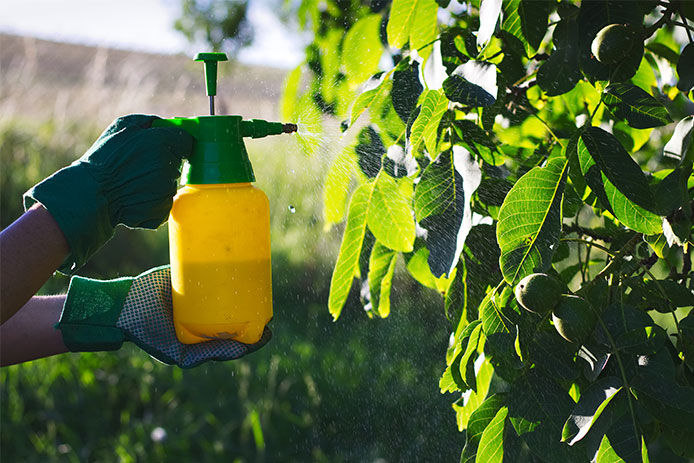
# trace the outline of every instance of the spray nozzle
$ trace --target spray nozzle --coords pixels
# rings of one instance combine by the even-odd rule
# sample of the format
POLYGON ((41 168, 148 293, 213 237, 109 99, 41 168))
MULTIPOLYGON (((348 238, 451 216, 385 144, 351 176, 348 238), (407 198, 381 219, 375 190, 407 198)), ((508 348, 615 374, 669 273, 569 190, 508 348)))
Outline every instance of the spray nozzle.
POLYGON ((242 137, 261 138, 270 135, 276 135, 284 133, 291 133, 297 131, 297 125, 292 123, 271 122, 259 119, 252 119, 250 120, 245 120, 240 122, 240 133, 242 137))

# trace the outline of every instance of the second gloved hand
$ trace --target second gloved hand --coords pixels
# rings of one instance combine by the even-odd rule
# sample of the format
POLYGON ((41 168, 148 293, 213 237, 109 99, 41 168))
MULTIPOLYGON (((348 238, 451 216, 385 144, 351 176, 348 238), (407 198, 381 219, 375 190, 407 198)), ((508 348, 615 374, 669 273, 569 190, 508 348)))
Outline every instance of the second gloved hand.
POLYGON ((131 227, 155 229, 167 219, 177 187, 183 157, 192 152, 193 139, 186 131, 171 127, 151 127, 153 121, 159 117, 148 115, 128 115, 115 120, 81 158, 36 185, 23 196, 26 209, 36 202, 41 203, 52 215, 63 232, 70 247, 70 254, 59 270, 68 273, 73 273, 112 236, 116 225, 121 224, 131 227))
MULTIPOLYGON (((174 328, 170 271, 168 265, 152 269, 134 278, 122 278, 114 280, 95 280, 77 276, 72 277, 60 321, 55 327, 60 330, 66 347, 73 352, 105 351, 119 349, 125 340, 133 342, 153 357, 165 363, 185 368, 190 368, 211 360, 218 361, 237 359, 259 349, 269 341, 272 333, 266 326, 260 340, 254 344, 245 344, 232 340, 213 340, 196 344, 183 344, 178 341, 174 328)), ((207 308, 202 304, 199 309, 203 311, 207 308)))

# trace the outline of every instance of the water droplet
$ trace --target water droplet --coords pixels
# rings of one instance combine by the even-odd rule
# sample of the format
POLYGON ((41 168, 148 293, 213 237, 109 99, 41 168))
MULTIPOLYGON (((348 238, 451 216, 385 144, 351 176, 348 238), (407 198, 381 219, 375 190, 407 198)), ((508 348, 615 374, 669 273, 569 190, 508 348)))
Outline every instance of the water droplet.
POLYGON ((163 442, 167 437, 167 433, 165 429, 161 427, 155 427, 152 431, 150 435, 152 441, 157 442, 163 442))
POLYGON ((296 208, 292 205, 290 205, 289 204, 288 209, 291 214, 294 214, 296 212, 296 208))

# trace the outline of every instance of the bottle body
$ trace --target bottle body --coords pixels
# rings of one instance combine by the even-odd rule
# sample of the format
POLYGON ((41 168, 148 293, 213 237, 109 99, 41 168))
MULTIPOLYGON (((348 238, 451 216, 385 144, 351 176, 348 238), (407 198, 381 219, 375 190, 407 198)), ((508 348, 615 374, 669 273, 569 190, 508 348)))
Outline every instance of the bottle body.
POLYGON ((259 341, 265 326, 272 317, 272 293, 270 251, 269 203, 265 193, 248 183, 225 184, 213 184, 187 185, 180 189, 174 200, 169 221, 169 234, 174 324, 178 338, 182 343, 189 344, 216 339, 233 339, 247 344, 259 341))

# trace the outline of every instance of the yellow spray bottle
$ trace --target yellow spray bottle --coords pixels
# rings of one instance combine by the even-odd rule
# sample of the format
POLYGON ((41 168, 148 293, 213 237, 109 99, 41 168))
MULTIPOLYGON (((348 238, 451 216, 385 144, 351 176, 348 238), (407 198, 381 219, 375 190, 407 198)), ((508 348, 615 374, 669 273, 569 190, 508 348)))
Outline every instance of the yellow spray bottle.
POLYGON ((266 195, 252 184, 255 178, 242 137, 255 138, 296 131, 296 125, 258 120, 242 120, 242 116, 214 115, 214 102, 217 62, 227 60, 225 53, 199 53, 195 59, 204 62, 211 115, 188 118, 161 119, 155 123, 161 126, 177 126, 189 132, 195 139, 194 148, 184 167, 182 181, 184 185, 175 196, 169 220, 169 237, 174 323, 178 338, 182 343, 189 344, 215 339, 232 339, 245 343, 253 343, 259 340, 266 325, 272 317, 272 296, 270 250, 269 203, 266 195))

